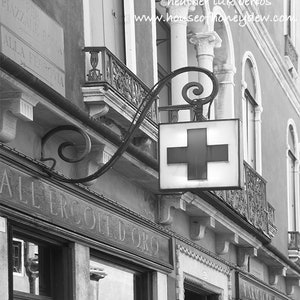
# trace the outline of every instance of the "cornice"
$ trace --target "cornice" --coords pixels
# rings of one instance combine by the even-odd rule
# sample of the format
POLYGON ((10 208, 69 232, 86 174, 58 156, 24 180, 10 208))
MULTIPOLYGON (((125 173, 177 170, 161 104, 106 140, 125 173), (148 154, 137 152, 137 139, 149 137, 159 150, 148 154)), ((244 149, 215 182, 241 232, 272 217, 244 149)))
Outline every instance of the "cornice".
MULTIPOLYGON (((287 69, 284 59, 280 54, 269 33, 265 25, 261 22, 247 22, 246 25, 250 33, 253 37, 258 47, 266 59, 279 83, 285 92, 296 111, 300 117, 300 93, 297 89, 295 84, 292 79, 290 74, 287 69)), ((245 16, 245 13, 253 14, 257 15, 260 11, 254 5, 250 5, 240 4, 238 0, 234 0, 235 8, 240 15, 245 16)))
POLYGON ((230 274, 231 270, 231 268, 227 266, 224 267, 220 265, 216 262, 207 258, 207 257, 200 255, 184 246, 182 245, 178 244, 176 245, 177 253, 177 261, 178 259, 179 252, 209 267, 227 276, 230 274))

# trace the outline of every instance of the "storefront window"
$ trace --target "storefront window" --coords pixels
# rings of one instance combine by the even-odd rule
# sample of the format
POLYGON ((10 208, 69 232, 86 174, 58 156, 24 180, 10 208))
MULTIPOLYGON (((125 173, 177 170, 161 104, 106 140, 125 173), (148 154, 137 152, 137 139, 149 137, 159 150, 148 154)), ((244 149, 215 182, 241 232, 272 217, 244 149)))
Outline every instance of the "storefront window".
POLYGON ((52 244, 49 240, 45 241, 39 238, 30 237, 30 234, 21 234, 14 231, 12 240, 11 251, 12 279, 13 295, 13 300, 20 299, 39 299, 63 299, 67 286, 65 276, 64 268, 66 265, 66 259, 64 259, 63 251, 63 247, 56 243, 52 244))
POLYGON ((91 293, 90 300, 98 300, 102 299, 109 300, 128 300, 149 299, 147 291, 149 287, 144 279, 146 275, 141 272, 121 266, 117 264, 106 261, 96 258, 92 258, 90 262, 90 275, 91 293))

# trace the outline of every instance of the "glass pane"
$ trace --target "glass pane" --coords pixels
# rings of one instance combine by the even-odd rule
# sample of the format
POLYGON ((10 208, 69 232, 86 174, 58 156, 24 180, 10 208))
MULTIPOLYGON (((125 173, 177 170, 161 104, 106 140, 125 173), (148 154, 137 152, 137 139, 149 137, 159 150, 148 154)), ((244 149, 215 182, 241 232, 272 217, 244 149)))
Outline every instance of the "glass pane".
POLYGON ((20 292, 29 293, 35 295, 51 296, 50 293, 50 275, 51 271, 50 254, 50 248, 30 240, 21 238, 14 238, 13 241, 12 253, 13 269, 13 289, 20 292))
POLYGON ((98 300, 102 299, 109 300, 134 300, 134 288, 135 274, 131 270, 125 269, 116 265, 96 259, 92 259, 90 263, 91 269, 91 300, 98 300), (93 277, 93 273, 99 275, 93 277))
POLYGON ((255 110, 253 105, 248 100, 248 162, 251 166, 251 167, 255 169, 255 110))
POLYGON ((22 262, 23 256, 23 242, 22 240, 14 239, 13 242, 12 253, 13 271, 15 273, 19 274, 23 273, 23 260, 22 262))

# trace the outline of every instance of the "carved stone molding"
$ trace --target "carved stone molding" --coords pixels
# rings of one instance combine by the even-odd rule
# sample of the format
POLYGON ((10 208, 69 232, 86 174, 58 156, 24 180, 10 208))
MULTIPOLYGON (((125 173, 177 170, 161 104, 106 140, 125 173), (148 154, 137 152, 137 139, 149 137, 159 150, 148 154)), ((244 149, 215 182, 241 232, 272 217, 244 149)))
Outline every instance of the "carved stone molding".
MULTIPOLYGON (((87 87, 82 87, 82 90, 84 102, 88 107, 89 115, 93 118, 103 122, 103 120, 112 120, 121 127, 126 128, 132 120, 136 113, 136 108, 132 105, 128 104, 122 97, 111 89, 107 88, 104 86, 89 86, 87 87)), ((153 124, 146 120, 140 127, 141 131, 154 140, 156 140, 158 134, 157 127, 153 125, 153 124)))
POLYGON ((295 286, 299 287, 300 285, 300 279, 295 277, 287 277, 286 280, 286 290, 287 296, 288 294, 290 296, 294 294, 294 290, 295 286))
POLYGON ((286 276, 287 267, 269 267, 269 284, 272 285, 277 285, 279 276, 286 276))
POLYGON ((107 92, 101 87, 83 87, 82 90, 84 101, 87 105, 89 109, 89 114, 90 116, 98 119, 99 118, 105 115, 109 111, 109 107, 106 103, 105 100, 105 96, 107 92))
POLYGON ((197 33, 193 33, 188 36, 189 42, 195 46, 196 52, 197 57, 203 55, 208 55, 213 57, 214 55, 214 48, 219 48, 221 45, 222 40, 221 39, 217 33, 213 31, 214 32, 197 33))
POLYGON ((19 119, 8 110, 2 110, 1 108, 0 117, 0 141, 4 143, 10 142, 11 141, 15 139, 16 135, 17 121, 19 119))
POLYGON ((204 256, 200 255, 184 246, 179 244, 176 245, 177 251, 176 250, 177 261, 179 261, 178 258, 180 252, 186 255, 203 264, 227 276, 229 275, 231 271, 229 267, 223 266, 222 266, 215 261, 204 256))
POLYGON ((256 257, 257 255, 257 248, 253 247, 239 247, 238 250, 237 261, 237 265, 242 268, 247 266, 249 256, 250 257, 256 257))
MULTIPOLYGON (((108 153, 105 145, 96 145, 98 146, 93 146, 93 147, 91 151, 84 160, 78 163, 78 176, 83 177, 85 177, 93 173, 98 170, 101 166, 108 162, 108 161, 111 157, 112 156, 108 153)), ((84 183, 84 185, 90 186, 95 183, 97 179, 84 183)))
POLYGON ((31 99, 20 92, 8 92, 6 93, 0 93, 0 109, 1 107, 0 114, 0 141, 6 143, 11 141, 15 139, 18 119, 26 121, 33 121, 33 108, 38 102, 31 99))
POLYGON ((215 219, 209 216, 206 217, 190 217, 190 236, 192 240, 199 240, 203 238, 204 238, 207 226, 209 228, 215 228, 215 219))
POLYGON ((187 192, 185 194, 163 195, 160 197, 159 202, 159 220, 158 220, 160 224, 168 225, 172 223, 175 212, 175 209, 177 209, 185 211, 186 209, 186 204, 190 202, 191 201, 187 192))
POLYGON ((226 295, 228 288, 231 271, 231 268, 225 264, 223 265, 218 261, 207 255, 185 246, 184 244, 176 244, 176 300, 183 300, 184 298, 185 289, 184 284, 187 283, 191 284, 196 287, 198 286, 211 291, 214 294, 218 294, 220 300, 231 299, 229 293, 226 295))
POLYGON ((227 254, 229 250, 230 243, 237 244, 239 239, 237 234, 233 233, 228 233, 230 234, 220 234, 216 235, 216 253, 219 255, 227 254))

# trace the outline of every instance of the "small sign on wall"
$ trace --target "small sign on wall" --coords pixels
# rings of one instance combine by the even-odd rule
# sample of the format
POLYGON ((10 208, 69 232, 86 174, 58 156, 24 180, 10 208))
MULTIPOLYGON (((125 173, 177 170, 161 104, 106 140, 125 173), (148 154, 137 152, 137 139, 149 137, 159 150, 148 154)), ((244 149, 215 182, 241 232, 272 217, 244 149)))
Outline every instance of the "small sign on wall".
POLYGON ((159 164, 160 170, 159 174, 160 190, 166 190, 205 189, 239 189, 242 187, 241 164, 241 156, 240 121, 236 119, 228 120, 217 120, 201 122, 172 123, 159 125, 159 164))

